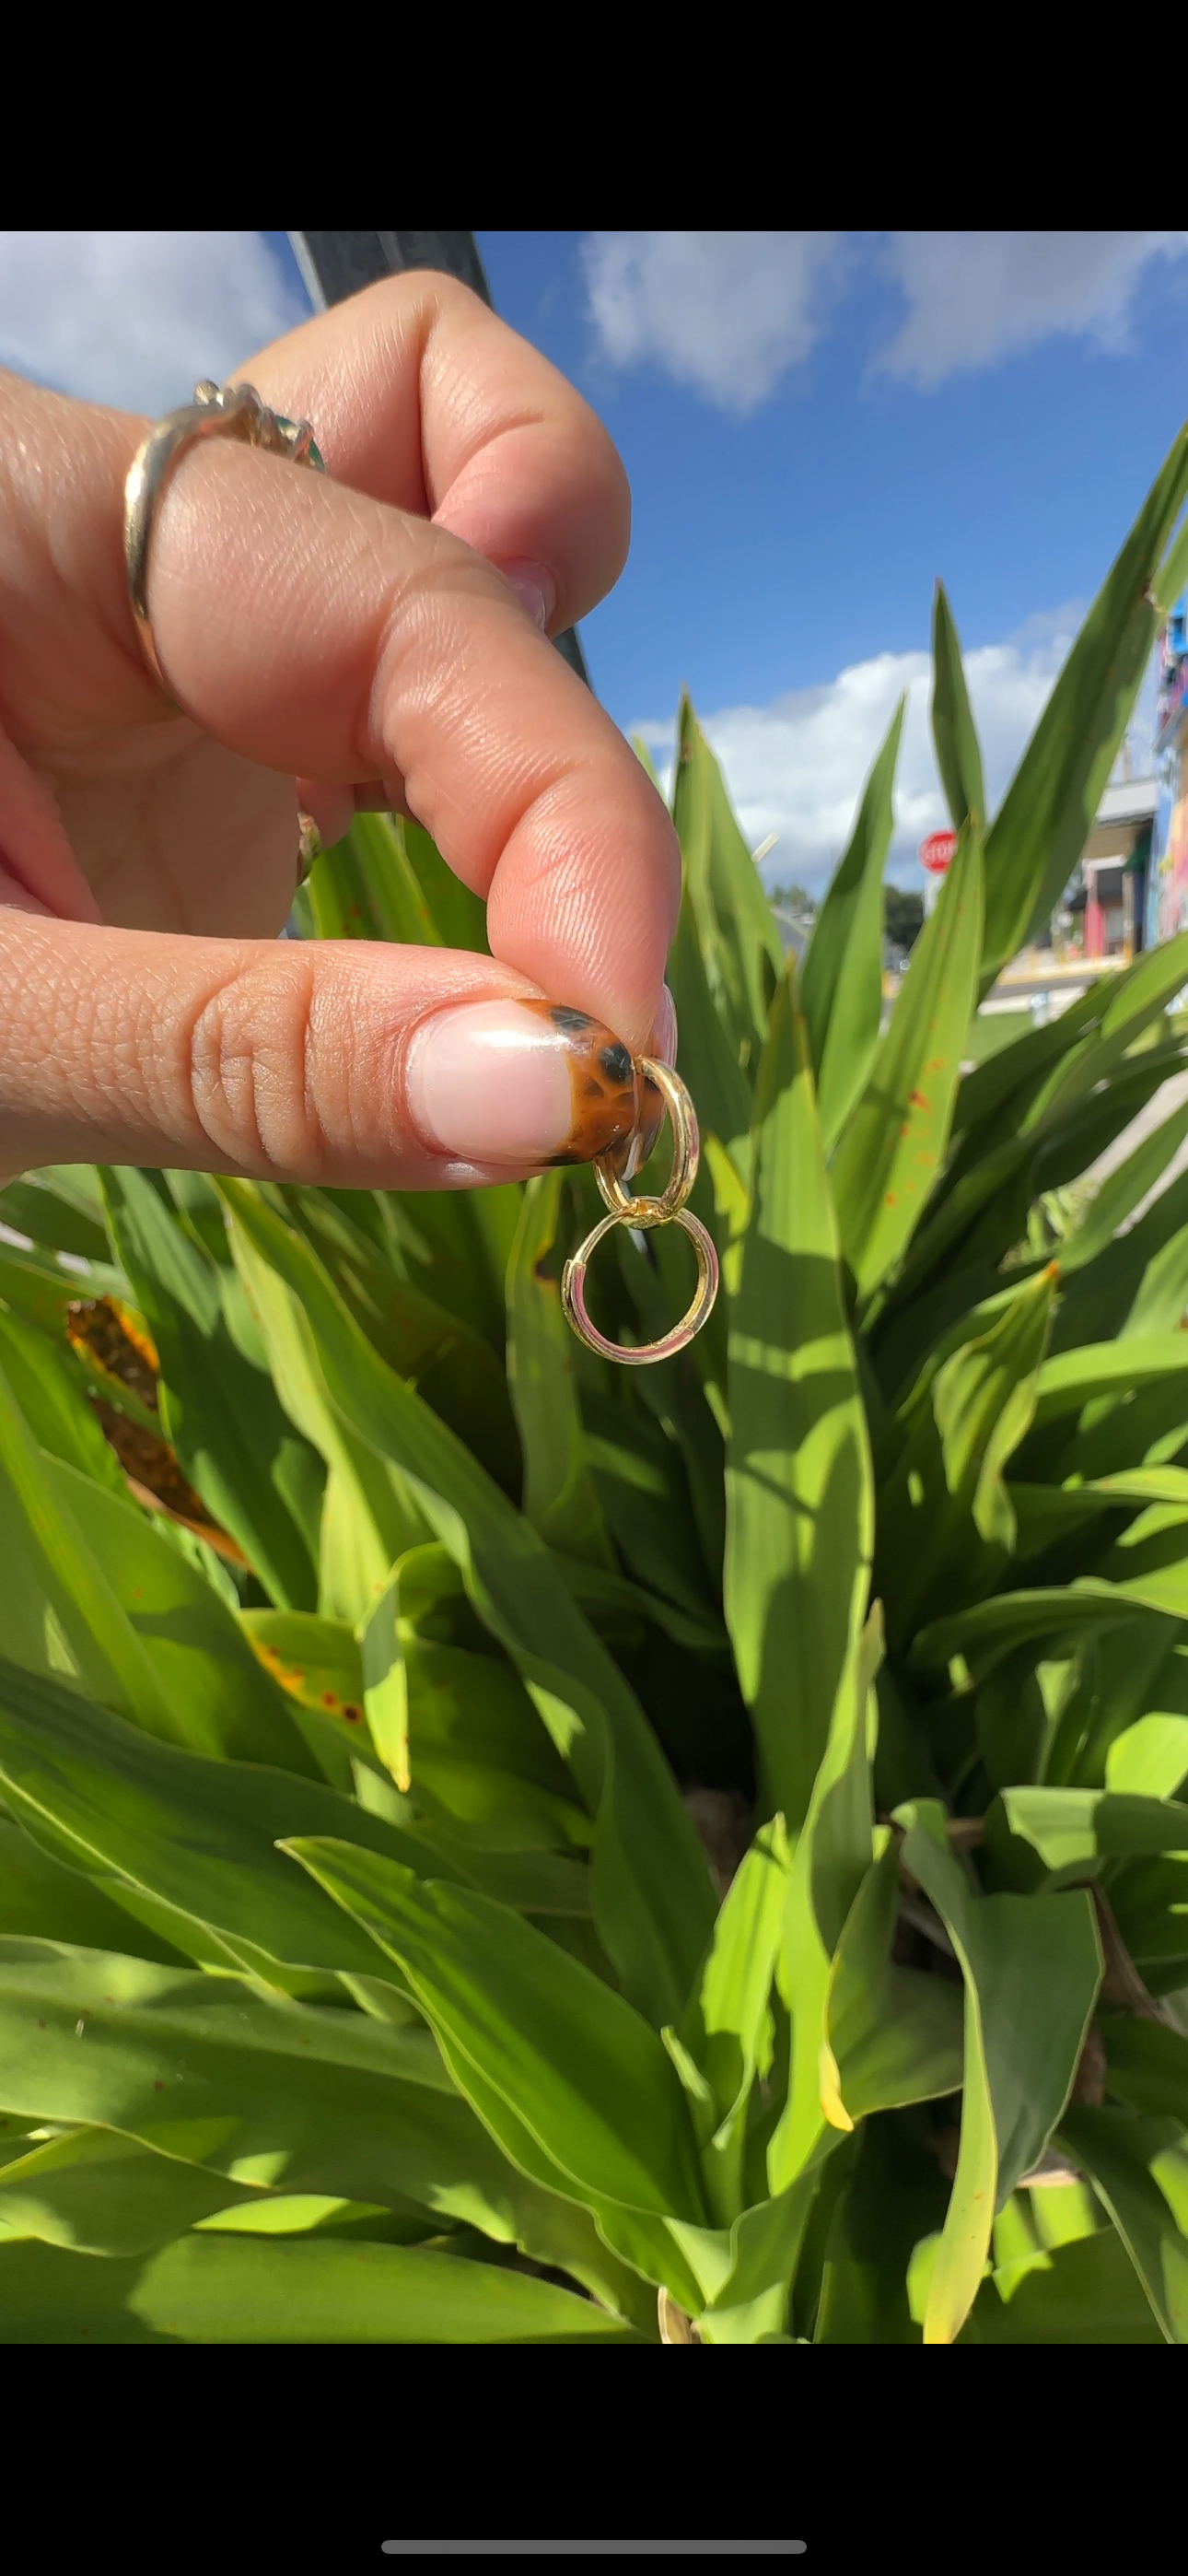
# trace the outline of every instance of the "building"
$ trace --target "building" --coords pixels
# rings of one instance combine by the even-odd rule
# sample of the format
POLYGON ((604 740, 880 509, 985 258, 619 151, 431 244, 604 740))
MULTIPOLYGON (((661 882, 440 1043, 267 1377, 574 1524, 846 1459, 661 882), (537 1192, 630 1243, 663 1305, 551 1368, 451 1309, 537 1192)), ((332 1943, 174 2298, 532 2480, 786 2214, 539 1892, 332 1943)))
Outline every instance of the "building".
POLYGON ((1080 997, 1096 976, 1120 969, 1160 934, 1153 926, 1150 885, 1153 872, 1151 857, 1160 793, 1154 776, 1134 777, 1131 738, 1126 737, 1116 774, 1101 796, 1095 819, 1062 905, 1054 913, 1049 929, 1007 963, 988 998, 981 1004, 981 1016, 1028 1013, 1038 1026, 1080 997))
POLYGON ((1155 779, 1126 779, 1106 787, 1081 862, 1085 898, 1083 939, 1085 958, 1132 957, 1148 943, 1148 883, 1158 791, 1155 779))
POLYGON ((1167 938, 1188 925, 1188 628, 1185 598, 1181 598, 1171 613, 1160 638, 1155 727, 1154 756, 1158 793, 1147 905, 1148 941, 1167 938))

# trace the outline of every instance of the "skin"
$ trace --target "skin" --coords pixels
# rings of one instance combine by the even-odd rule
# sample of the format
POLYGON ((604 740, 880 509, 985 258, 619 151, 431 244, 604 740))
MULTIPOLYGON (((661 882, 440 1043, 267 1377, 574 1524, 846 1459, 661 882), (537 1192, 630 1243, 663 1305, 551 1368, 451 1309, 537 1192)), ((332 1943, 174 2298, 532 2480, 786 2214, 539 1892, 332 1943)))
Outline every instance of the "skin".
POLYGON ((149 672, 127 603, 122 537, 123 483, 147 423, 0 378, 0 1174, 75 1159, 172 1165, 356 1187, 440 1187, 508 1177, 507 1167, 442 1161, 415 1134, 402 1083, 408 1039, 429 1012, 467 998, 540 997, 589 1013, 636 1053, 672 1047, 662 976, 679 900, 679 860, 670 820, 634 755, 521 602, 536 597, 552 634, 588 613, 619 577, 628 547, 629 499, 621 465, 601 426, 571 387, 458 283, 414 274, 381 283, 236 368, 278 411, 312 420, 330 480, 216 439, 185 456, 155 518, 148 600, 171 705, 149 672), (459 877, 487 902, 492 958, 355 943, 280 943, 296 880, 298 804, 333 841, 358 803, 415 814, 459 877))

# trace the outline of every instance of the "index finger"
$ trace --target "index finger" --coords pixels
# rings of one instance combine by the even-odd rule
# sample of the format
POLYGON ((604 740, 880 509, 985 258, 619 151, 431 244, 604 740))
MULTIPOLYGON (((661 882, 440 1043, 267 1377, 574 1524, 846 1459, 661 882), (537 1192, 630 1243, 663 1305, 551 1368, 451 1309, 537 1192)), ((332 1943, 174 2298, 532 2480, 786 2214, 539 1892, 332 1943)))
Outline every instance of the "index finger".
POLYGON ((624 469, 608 434, 579 394, 542 355, 495 317, 471 290, 433 273, 389 279, 317 317, 248 362, 242 371, 271 403, 312 421, 332 477, 413 515, 431 517, 497 564, 528 564, 545 575, 549 630, 560 631, 591 610, 618 579, 627 556, 631 499, 624 469))
MULTIPOLYGON (((486 899, 492 954, 532 980, 551 998, 590 1012, 639 1053, 654 1026, 679 895, 679 863, 671 820, 619 731, 522 613, 501 575, 455 537, 398 507, 215 440, 183 462, 163 501, 152 548, 149 594, 159 652, 177 700, 226 746, 277 770, 342 783, 381 777, 426 827, 457 874, 486 899)), ((397 380, 373 382, 371 398, 383 417, 400 417, 409 400, 400 345, 383 344, 397 380)), ((330 387, 314 432, 334 456, 336 419, 330 387)), ((267 390, 291 412, 298 402, 289 380, 267 390)), ((523 346, 507 334, 509 371, 523 346)))

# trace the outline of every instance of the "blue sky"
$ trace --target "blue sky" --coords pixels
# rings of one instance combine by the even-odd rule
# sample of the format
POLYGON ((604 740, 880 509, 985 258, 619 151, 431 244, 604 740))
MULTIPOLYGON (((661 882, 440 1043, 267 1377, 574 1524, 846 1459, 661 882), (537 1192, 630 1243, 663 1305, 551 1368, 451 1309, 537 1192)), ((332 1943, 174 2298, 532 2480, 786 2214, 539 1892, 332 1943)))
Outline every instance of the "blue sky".
MULTIPOLYGON (((642 728, 662 761, 679 688, 686 684, 720 754, 752 844, 778 833, 765 874, 817 884, 842 845, 862 777, 901 688, 910 690, 892 873, 916 882, 915 843, 943 817, 926 737, 927 641, 933 575, 945 578, 963 636, 993 784, 1001 789, 1042 704, 1068 640, 1188 408, 1188 234, 693 234, 479 233, 496 308, 573 379, 606 422, 626 462, 635 498, 633 553, 620 586, 583 629, 595 687, 618 723, 642 728)), ((283 235, 0 235, 0 358, 67 389, 156 410, 184 395, 194 374, 221 371, 300 310, 301 293, 283 235)))
MULTIPOLYGON (((486 233, 478 237, 498 309, 578 384, 608 425, 627 464, 636 501, 633 554, 620 589, 589 623, 601 692, 620 721, 665 707, 683 680, 705 707, 768 700, 778 691, 815 685, 851 661, 926 645, 933 576, 944 578, 969 648, 1002 640, 1030 619, 1091 594, 1188 407, 1188 264, 1154 258, 1136 278, 1126 343, 1112 350, 1090 336, 1048 332, 1037 344, 955 372, 929 387, 875 369, 905 310, 904 293, 871 256, 822 295, 821 338, 742 418, 722 407, 729 371, 719 393, 675 382, 654 347, 629 366, 611 364, 589 314, 581 235, 486 233)), ((690 259, 689 300, 703 287, 703 332, 714 330, 713 304, 690 259)))

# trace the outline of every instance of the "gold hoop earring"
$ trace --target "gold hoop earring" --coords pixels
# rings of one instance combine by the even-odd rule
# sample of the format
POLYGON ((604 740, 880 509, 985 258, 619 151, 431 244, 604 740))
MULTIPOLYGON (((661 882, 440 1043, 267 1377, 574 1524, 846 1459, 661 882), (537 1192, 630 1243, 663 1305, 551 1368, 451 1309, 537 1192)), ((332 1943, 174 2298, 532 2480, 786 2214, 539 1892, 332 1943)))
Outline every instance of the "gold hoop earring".
POLYGON ((578 1338, 597 1355, 627 1366, 649 1365, 672 1356, 688 1345, 709 1318, 719 1287, 719 1265, 714 1243, 705 1226, 685 1205, 697 1174, 700 1138, 692 1101, 680 1077, 657 1060, 640 1059, 636 1069, 659 1090, 673 1133, 673 1162, 669 1179, 660 1197, 631 1197, 607 1153, 594 1159, 595 1180, 608 1211, 564 1265, 561 1282, 562 1309, 578 1338), (607 1339, 590 1320, 585 1301, 586 1272, 591 1256, 601 1242, 619 1225, 646 1230, 675 1222, 692 1240, 699 1274, 692 1302, 683 1318, 660 1340, 638 1346, 619 1345, 607 1339))

